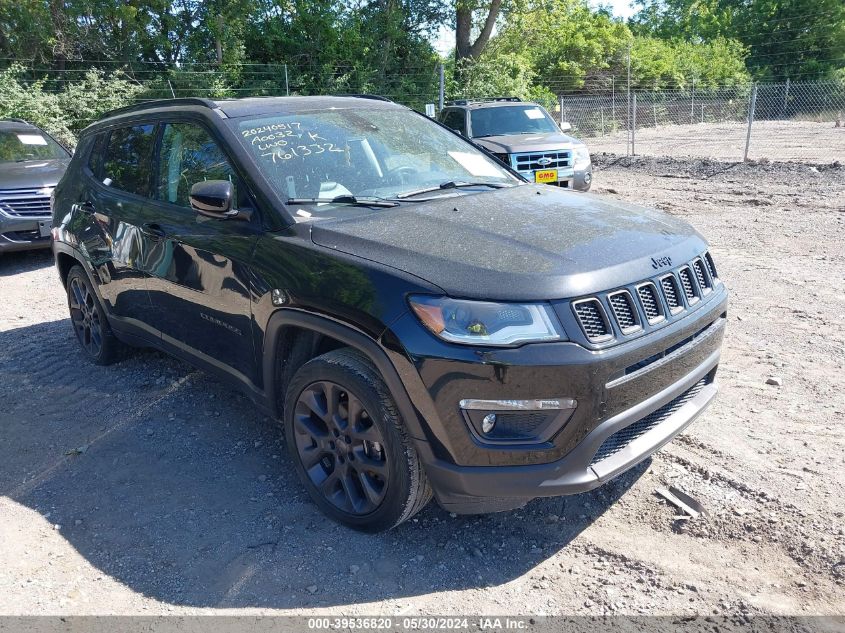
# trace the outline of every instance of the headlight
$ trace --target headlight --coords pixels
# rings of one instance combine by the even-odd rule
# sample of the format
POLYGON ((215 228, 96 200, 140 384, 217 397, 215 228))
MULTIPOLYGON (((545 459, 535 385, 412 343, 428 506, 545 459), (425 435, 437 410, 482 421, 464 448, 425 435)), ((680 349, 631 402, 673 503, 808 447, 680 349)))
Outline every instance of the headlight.
POLYGON ((585 144, 575 145, 573 152, 574 152, 575 164, 578 165, 589 164, 591 161, 590 154, 588 148, 585 144))
POLYGON ((439 338, 454 343, 495 346, 505 346, 531 342, 566 340, 565 334, 550 306, 542 303, 519 304, 461 300, 446 297, 412 296, 409 301, 414 312, 426 327, 439 338))

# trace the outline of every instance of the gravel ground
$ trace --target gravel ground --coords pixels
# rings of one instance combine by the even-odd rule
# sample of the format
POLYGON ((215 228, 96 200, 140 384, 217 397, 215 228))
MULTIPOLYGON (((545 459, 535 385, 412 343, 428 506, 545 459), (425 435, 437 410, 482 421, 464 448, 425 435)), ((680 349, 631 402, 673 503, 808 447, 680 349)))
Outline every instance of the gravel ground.
POLYGON ((845 614, 845 478, 843 377, 845 370, 845 168, 622 159, 598 156, 595 191, 656 206, 689 219, 711 240, 717 265, 732 291, 728 336, 719 375, 722 391, 713 407, 680 437, 639 467, 591 494, 535 501, 520 511, 477 517, 454 517, 432 504, 412 521, 385 535, 367 536, 338 527, 319 514, 298 484, 275 426, 239 395, 193 368, 154 352, 140 351, 116 366, 101 368, 85 364, 72 337, 60 285, 46 253, 3 256, 0 266, 0 614, 158 614, 162 613, 503 614, 845 614), (708 514, 688 522, 653 493, 657 487, 677 486, 704 504, 708 514))
MULTIPOLYGON (((776 161, 797 161, 820 164, 828 164, 838 161, 845 163, 845 127, 836 128, 832 122, 778 121, 758 121, 753 124, 749 159, 776 161)), ((728 161, 739 161, 743 159, 747 130, 746 123, 704 123, 702 124, 665 126, 638 129, 635 136, 635 149, 637 154, 646 156, 703 157, 728 161)), ((607 152, 626 155, 626 131, 593 139, 585 139, 592 152, 607 152)))

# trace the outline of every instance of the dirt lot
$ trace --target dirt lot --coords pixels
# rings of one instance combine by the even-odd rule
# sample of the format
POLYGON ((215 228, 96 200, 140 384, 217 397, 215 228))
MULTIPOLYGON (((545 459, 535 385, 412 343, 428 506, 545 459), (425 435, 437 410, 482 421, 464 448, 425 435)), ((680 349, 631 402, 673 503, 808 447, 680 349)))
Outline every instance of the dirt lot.
MULTIPOLYGON (((845 164, 845 127, 836 128, 832 120, 827 122, 777 121, 758 121, 754 123, 748 157, 755 160, 786 161, 798 161, 820 164, 830 164, 837 160, 845 164)), ((727 161, 742 161, 747 131, 746 123, 725 123, 663 126, 638 129, 635 136, 635 149, 637 154, 646 156, 703 157, 727 161)), ((586 140, 592 152, 606 152, 626 155, 626 131, 614 134, 586 140)))
POLYGON ((845 397, 845 169, 650 160, 631 163, 602 156, 596 178, 597 192, 656 206, 689 219, 711 240, 717 265, 732 291, 728 337, 719 376, 722 391, 715 405, 684 434, 636 470, 590 494, 533 502, 520 511, 480 517, 453 517, 432 504, 414 520, 385 535, 364 536, 333 525, 315 510, 296 480, 275 427, 240 396, 189 366, 149 351, 109 368, 89 367, 76 351, 59 282, 45 253, 0 258, 0 612, 7 614, 309 613, 378 614, 579 614, 845 614, 845 397), (676 511, 655 496, 654 489, 671 483, 697 498, 710 513, 694 521, 675 520, 676 511))

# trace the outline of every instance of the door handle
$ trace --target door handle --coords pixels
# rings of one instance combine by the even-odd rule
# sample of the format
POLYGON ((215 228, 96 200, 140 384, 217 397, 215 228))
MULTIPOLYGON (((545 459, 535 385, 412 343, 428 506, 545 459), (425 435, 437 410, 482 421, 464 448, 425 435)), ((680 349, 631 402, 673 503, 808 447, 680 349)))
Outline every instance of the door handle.
POLYGON ((154 240, 158 240, 162 239, 167 236, 165 232, 158 224, 152 223, 143 223, 140 228, 142 234, 154 240))
POLYGON ((76 205, 76 207, 79 211, 85 215, 93 215, 95 212, 95 208, 93 204, 89 201, 85 201, 76 205))

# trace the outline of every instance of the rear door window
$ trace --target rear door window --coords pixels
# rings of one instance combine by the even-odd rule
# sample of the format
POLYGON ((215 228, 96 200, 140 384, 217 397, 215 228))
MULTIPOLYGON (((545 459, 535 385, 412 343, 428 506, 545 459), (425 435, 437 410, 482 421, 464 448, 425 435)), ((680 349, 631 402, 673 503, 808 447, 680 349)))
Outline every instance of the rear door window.
POLYGON ((108 140, 103 165, 102 174, 104 184, 120 190, 142 196, 149 196, 151 173, 151 160, 155 137, 155 124, 143 124, 111 130, 108 140))

